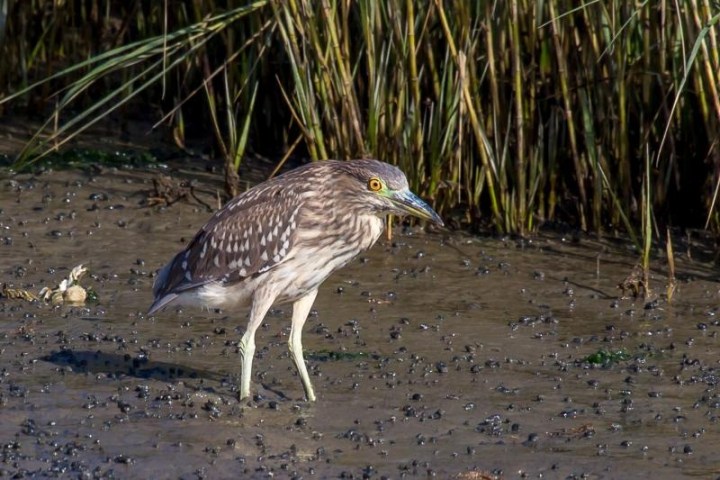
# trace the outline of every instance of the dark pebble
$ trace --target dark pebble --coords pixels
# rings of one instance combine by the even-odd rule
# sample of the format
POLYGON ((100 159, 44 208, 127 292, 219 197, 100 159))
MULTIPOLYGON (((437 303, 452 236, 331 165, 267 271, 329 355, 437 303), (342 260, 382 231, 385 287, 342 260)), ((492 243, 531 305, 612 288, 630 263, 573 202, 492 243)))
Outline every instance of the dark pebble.
POLYGON ((645 304, 644 309, 646 310, 650 310, 657 309, 659 306, 659 301, 657 300, 653 300, 645 304))
POLYGON ((530 433, 527 438, 527 440, 523 442, 524 447, 525 446, 532 446, 536 445, 539 440, 539 434, 535 433, 530 433))

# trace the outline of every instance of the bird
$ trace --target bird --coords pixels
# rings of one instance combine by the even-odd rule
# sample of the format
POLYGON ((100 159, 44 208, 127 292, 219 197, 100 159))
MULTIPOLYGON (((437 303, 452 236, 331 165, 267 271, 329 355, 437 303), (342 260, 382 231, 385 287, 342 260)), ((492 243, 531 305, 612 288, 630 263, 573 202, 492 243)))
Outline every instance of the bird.
POLYGON ((255 333, 273 304, 293 303, 288 347, 302 384, 307 401, 316 401, 316 395, 305 365, 302 346, 302 330, 321 285, 330 275, 373 246, 383 232, 387 214, 410 215, 443 226, 442 218, 425 202, 410 190, 406 176, 398 167, 373 159, 323 160, 308 163, 257 185, 233 198, 212 216, 182 251, 158 271, 153 286, 154 301, 147 314, 151 316, 169 305, 197 305, 208 308, 225 308, 250 307, 247 327, 239 343, 241 366, 239 397, 242 401, 250 396, 252 364, 255 352, 255 333))

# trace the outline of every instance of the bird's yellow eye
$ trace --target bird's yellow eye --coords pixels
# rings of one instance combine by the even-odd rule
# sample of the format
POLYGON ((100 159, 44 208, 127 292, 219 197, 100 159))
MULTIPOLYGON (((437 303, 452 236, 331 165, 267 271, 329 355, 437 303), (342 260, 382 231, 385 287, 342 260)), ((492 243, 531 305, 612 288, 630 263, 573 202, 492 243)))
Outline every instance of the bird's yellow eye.
POLYGON ((378 178, 374 177, 368 181, 368 189, 371 191, 376 192, 381 190, 382 188, 382 184, 381 182, 378 178))

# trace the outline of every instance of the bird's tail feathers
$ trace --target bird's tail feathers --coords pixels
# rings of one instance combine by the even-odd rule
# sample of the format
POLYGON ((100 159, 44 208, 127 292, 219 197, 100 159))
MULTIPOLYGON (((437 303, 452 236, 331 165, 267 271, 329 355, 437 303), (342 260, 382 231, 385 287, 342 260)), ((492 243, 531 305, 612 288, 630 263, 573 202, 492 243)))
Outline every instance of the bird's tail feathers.
POLYGON ((154 314, 166 306, 179 296, 175 293, 169 293, 167 294, 155 299, 153 303, 147 313, 148 316, 154 314))

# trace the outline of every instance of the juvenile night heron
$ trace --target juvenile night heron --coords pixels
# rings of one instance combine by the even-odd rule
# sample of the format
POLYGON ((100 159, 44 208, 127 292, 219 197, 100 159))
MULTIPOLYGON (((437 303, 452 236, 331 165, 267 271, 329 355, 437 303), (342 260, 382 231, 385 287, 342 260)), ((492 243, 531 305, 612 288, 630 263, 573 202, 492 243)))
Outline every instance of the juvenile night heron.
POLYGON ((304 362, 301 340, 302 329, 321 284, 335 271, 372 246, 382 233, 386 214, 412 215, 443 225, 442 219, 429 206, 409 190, 407 179, 398 168, 376 160, 335 161, 328 160, 308 164, 265 182, 235 197, 203 226, 184 250, 179 253, 158 273, 153 289, 155 298, 148 314, 153 314, 172 302, 213 307, 251 306, 249 323, 239 345, 242 360, 240 399, 249 397, 252 363, 255 351, 255 333, 273 303, 293 303, 291 330, 288 345, 308 400, 313 402, 316 397, 304 362))

